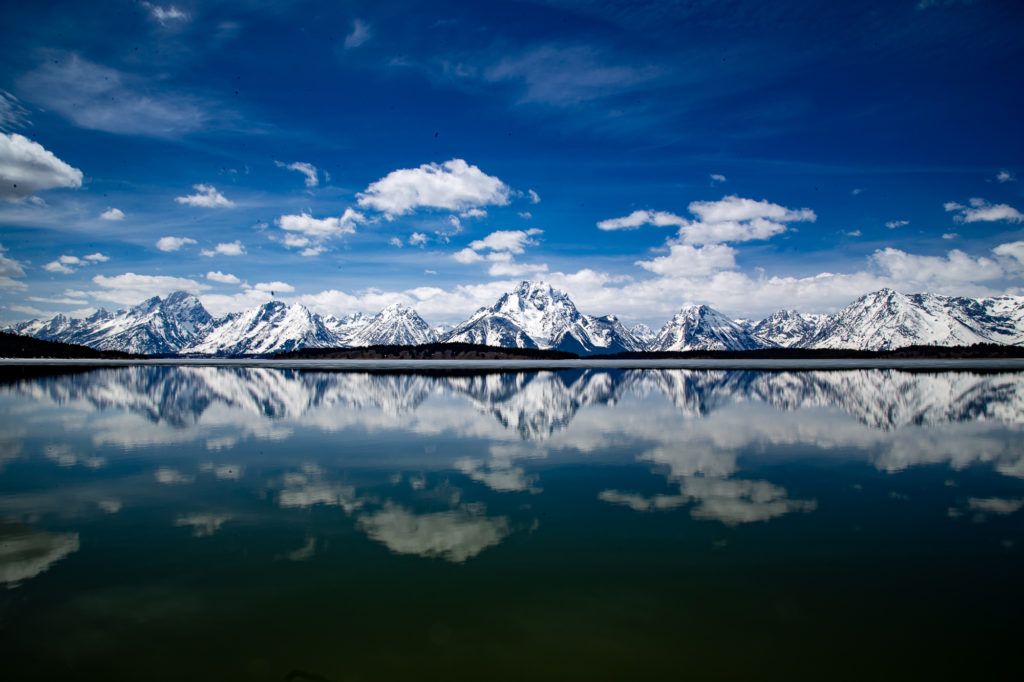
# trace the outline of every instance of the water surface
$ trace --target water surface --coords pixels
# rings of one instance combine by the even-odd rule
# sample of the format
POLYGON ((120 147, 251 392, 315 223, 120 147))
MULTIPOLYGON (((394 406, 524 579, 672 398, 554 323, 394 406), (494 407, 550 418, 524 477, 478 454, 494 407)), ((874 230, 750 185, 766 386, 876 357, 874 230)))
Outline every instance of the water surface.
POLYGON ((879 370, 804 372, 579 369, 547 372, 415 374, 300 371, 276 368, 143 366, 14 377, 0 385, 0 599, 0 642, 6 678, 26 680, 748 679, 880 679, 987 677, 1015 670, 1021 626, 1024 512, 1024 374, 879 370))

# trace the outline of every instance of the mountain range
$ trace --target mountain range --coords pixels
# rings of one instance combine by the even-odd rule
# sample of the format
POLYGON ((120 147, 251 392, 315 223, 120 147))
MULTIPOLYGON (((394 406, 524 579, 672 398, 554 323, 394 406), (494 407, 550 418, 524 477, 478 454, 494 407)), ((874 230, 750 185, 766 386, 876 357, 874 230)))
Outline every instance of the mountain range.
POLYGON ((524 281, 489 307, 484 307, 453 328, 432 328, 415 310, 399 304, 390 305, 372 317, 359 312, 344 317, 320 316, 298 303, 289 305, 275 300, 249 310, 214 319, 195 295, 180 291, 113 313, 100 309, 87 318, 73 319, 63 315, 18 324, 2 330, 41 339, 138 354, 234 356, 263 355, 306 348, 357 347, 376 345, 416 345, 434 342, 463 342, 495 346, 566 351, 582 355, 643 351, 736 350, 783 347, 788 348, 890 350, 911 345, 957 346, 978 343, 1024 345, 1024 297, 1010 296, 977 299, 926 294, 905 295, 887 288, 864 295, 834 315, 804 314, 784 309, 758 321, 734 320, 706 305, 686 305, 657 332, 640 323, 628 330, 614 314, 598 317, 581 313, 566 294, 542 282, 524 281))

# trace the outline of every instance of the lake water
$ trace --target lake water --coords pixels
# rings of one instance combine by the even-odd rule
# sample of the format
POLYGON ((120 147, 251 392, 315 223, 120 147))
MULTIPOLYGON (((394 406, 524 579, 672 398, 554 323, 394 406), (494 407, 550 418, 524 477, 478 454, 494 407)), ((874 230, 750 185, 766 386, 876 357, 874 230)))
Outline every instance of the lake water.
POLYGON ((791 372, 587 369, 549 372, 416 374, 298 371, 272 368, 132 367, 111 369, 6 371, 0 390, 0 645, 5 680, 348 680, 985 679, 1019 672, 1024 594, 1024 373, 857 371, 791 372))

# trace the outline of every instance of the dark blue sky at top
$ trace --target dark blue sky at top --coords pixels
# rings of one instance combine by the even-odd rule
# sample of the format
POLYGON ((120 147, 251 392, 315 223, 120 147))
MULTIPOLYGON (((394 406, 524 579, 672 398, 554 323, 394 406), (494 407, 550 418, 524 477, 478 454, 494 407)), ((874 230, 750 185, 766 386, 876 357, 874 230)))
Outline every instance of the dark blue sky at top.
MULTIPOLYGON (((120 306, 177 288, 193 289, 216 312, 240 309, 276 297, 337 314, 405 301, 432 322, 456 321, 521 279, 543 279, 569 292, 584 311, 659 324, 684 302, 706 302, 736 316, 761 315, 783 306, 814 312, 834 310, 873 287, 983 295, 1022 294, 1022 188, 1016 177, 1024 173, 1021 2, 631 2, 143 3, 126 1, 103 3, 4 3, 0 8, 0 124, 7 137, 23 136, 83 175, 79 186, 62 180, 0 202, 1 320, 120 306), (359 203, 360 194, 393 171, 460 159, 507 190, 506 198, 443 208, 424 203, 394 215, 359 203), (815 220, 782 218, 769 236, 684 237, 682 222, 700 221, 692 202, 728 202, 731 196, 794 212, 810 208, 815 220), (282 216, 341 217, 350 208, 362 217, 331 236, 305 234, 316 254, 283 242, 282 216), (601 230, 596 225, 637 211, 670 212, 676 223, 601 230), (197 206, 175 201, 209 185, 232 205, 197 206), (317 184, 274 162, 312 164, 317 184), (186 240, 175 250, 156 247, 166 236, 186 240), (480 244, 498 231, 521 237, 480 244), (124 218, 106 221, 98 216, 114 207, 124 218)), ((0 175, 20 172, 0 154, 0 175)))

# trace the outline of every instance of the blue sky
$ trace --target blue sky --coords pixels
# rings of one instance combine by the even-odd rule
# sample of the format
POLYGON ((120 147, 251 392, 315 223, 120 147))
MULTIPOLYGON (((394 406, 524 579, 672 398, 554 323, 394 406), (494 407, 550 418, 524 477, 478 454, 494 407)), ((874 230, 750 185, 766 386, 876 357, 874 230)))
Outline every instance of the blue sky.
POLYGON ((373 312, 396 300, 414 307, 431 323, 457 322, 522 279, 543 279, 568 292, 583 311, 659 325, 685 302, 707 303, 735 317, 760 317, 782 307, 826 313, 877 287, 977 296, 1024 294, 1024 41, 1019 40, 1024 5, 1015 1, 889 0, 882 2, 491 2, 112 2, 3 3, 0 14, 0 321, 118 308, 180 288, 196 292, 215 315, 279 298, 325 313, 373 312))

